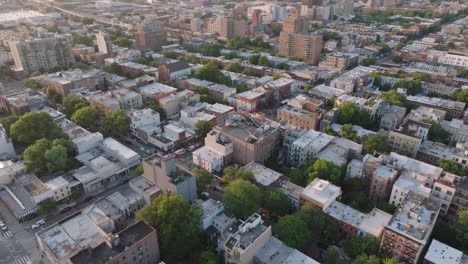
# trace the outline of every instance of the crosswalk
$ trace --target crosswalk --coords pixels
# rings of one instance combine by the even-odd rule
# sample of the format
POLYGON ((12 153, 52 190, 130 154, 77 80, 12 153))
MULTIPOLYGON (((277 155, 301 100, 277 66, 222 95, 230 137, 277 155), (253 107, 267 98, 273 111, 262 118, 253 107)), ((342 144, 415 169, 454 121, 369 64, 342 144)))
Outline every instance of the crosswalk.
POLYGON ((29 257, 27 256, 23 256, 21 257, 16 259, 10 264, 30 264, 32 263, 29 257))
POLYGON ((9 231, 5 232, 1 232, 0 235, 0 241, 4 241, 11 238, 14 235, 9 231))

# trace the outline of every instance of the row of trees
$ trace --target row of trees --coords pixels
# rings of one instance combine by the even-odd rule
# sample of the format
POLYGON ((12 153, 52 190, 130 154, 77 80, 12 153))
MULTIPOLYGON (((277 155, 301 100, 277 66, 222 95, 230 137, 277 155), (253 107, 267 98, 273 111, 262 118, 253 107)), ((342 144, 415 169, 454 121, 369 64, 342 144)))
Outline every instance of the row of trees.
POLYGON ((361 109, 355 104, 351 102, 343 102, 338 108, 338 123, 343 125, 348 124, 358 125, 367 129, 372 130, 376 130, 378 126, 378 118, 372 118, 369 113, 361 109))
POLYGON ((230 77, 223 74, 220 70, 218 66, 217 61, 213 60, 206 64, 202 67, 196 70, 194 76, 199 79, 205 80, 221 84, 228 85, 228 86, 232 85, 232 81, 230 77))
POLYGON ((345 170, 332 162, 321 159, 311 159, 303 166, 298 168, 292 169, 289 175, 292 182, 296 184, 304 187, 311 182, 316 178, 327 180, 331 182, 336 185, 340 185, 342 181, 344 176, 345 170))

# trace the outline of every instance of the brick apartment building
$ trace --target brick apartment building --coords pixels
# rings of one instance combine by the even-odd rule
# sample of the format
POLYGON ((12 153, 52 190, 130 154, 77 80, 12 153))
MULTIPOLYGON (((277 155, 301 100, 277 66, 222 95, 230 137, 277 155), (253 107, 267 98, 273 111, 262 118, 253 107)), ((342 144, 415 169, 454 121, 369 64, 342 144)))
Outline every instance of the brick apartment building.
POLYGON ((161 50, 162 46, 166 44, 167 39, 166 32, 164 26, 161 22, 148 22, 137 26, 137 31, 135 35, 136 46, 138 50, 143 51, 150 50, 154 50, 158 51, 161 50))
POLYGON ((293 33, 282 31, 279 38, 279 54, 286 57, 295 56, 302 58, 305 62, 313 65, 317 65, 319 61, 321 52, 322 42, 322 35, 314 35, 303 33, 293 33))

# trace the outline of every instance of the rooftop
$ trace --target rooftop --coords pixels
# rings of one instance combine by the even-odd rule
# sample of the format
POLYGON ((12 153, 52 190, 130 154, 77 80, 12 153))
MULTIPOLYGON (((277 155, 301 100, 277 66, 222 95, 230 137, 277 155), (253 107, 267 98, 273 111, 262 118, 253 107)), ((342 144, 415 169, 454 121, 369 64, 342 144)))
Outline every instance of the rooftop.
POLYGON ((269 186, 276 181, 282 176, 282 174, 266 167, 260 164, 253 161, 252 162, 248 164, 244 167, 247 171, 251 171, 254 175, 255 181, 259 184, 263 185, 264 186, 269 186))
POLYGON ((451 247, 435 239, 433 239, 429 248, 425 256, 425 260, 429 261, 430 263, 437 264, 464 264, 468 263, 468 257, 461 251, 451 247))
POLYGON ((436 201, 414 193, 410 192, 400 206, 390 221, 386 226, 388 228, 423 244, 426 244, 429 238, 438 215, 439 214, 440 204, 436 201))
POLYGON ((309 199, 324 205, 333 201, 341 194, 341 188, 325 180, 317 178, 308 185, 304 190, 301 194, 309 199))
POLYGON ((281 264, 294 264, 298 263, 305 264, 318 264, 320 263, 302 253, 296 249, 290 247, 285 244, 277 238, 273 236, 271 236, 262 247, 257 250, 254 257, 256 263, 281 264))

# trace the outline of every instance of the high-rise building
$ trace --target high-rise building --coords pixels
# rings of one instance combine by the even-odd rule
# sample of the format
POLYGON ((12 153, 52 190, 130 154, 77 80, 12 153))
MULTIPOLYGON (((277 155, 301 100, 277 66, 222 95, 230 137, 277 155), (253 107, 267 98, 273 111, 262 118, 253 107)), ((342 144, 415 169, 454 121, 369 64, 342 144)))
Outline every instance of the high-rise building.
POLYGON ((283 26, 283 30, 284 32, 293 33, 299 33, 303 31, 303 19, 293 16, 289 16, 284 19, 283 26))
POLYGON ((9 42, 10 49, 17 69, 22 70, 27 74, 29 74, 35 71, 40 71, 44 72, 49 71, 56 71, 70 67, 75 62, 73 54, 71 50, 71 45, 69 39, 65 37, 52 37, 48 38, 18 41, 9 42))
POLYGON ((219 37, 227 40, 232 38, 236 36, 245 36, 247 31, 247 21, 243 19, 239 20, 233 17, 218 17, 209 22, 207 26, 208 32, 218 33, 219 37))
POLYGON ((100 31, 96 35, 96 39, 98 47, 99 52, 105 54, 112 54, 112 43, 108 35, 100 31))
POLYGON ((321 52, 322 42, 322 35, 313 35, 302 33, 293 33, 282 31, 280 35, 279 44, 279 54, 283 56, 296 56, 302 58, 305 62, 310 64, 317 65, 319 61, 321 52))
POLYGON ((141 25, 137 25, 137 31, 135 34, 136 45, 137 49, 141 51, 152 50, 160 50, 162 46, 166 43, 167 39, 166 32, 162 23, 157 21, 147 22, 141 25))

